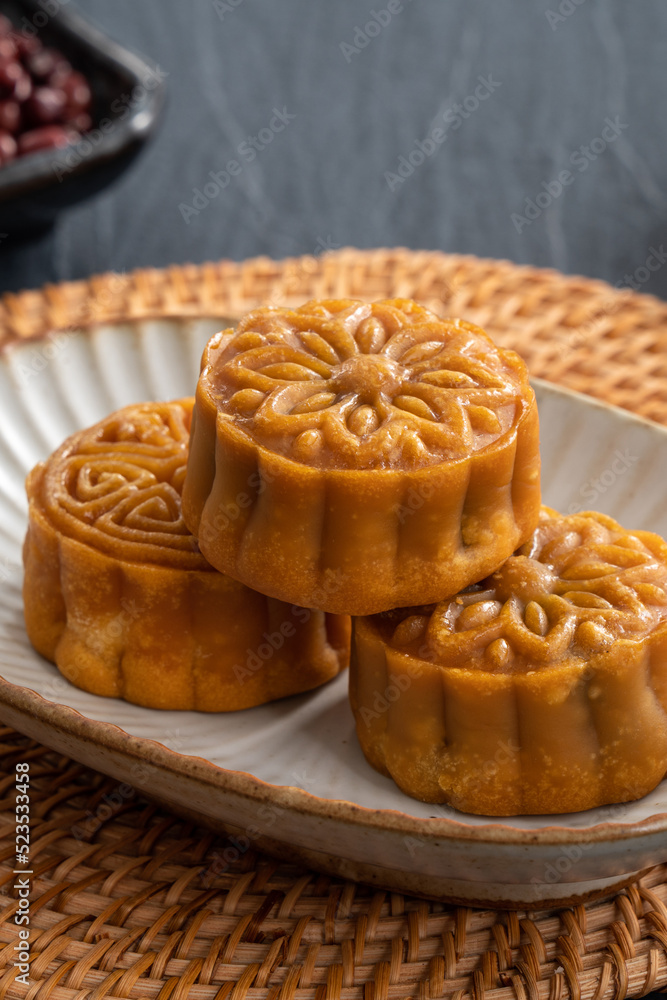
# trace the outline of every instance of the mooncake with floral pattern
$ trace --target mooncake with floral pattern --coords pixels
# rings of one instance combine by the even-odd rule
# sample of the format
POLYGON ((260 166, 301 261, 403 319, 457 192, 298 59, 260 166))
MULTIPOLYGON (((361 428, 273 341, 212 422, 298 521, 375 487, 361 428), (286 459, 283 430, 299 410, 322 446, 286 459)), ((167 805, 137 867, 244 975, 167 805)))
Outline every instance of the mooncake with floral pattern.
POLYGON ((451 599, 429 606, 403 609, 355 620, 350 689, 360 743, 370 764, 391 777, 408 794, 423 801, 447 803, 465 812, 493 815, 564 813, 638 799, 654 788, 667 773, 667 544, 654 533, 626 530, 610 517, 593 512, 564 516, 545 508, 535 533, 497 572, 451 599))
POLYGON ((190 453, 183 497, 184 517, 209 562, 251 587, 280 599, 343 614, 367 614, 402 605, 435 601, 481 578, 498 567, 532 533, 539 515, 540 491, 537 407, 524 364, 515 353, 498 348, 482 330, 461 320, 443 320, 411 300, 395 299, 370 303, 348 300, 314 300, 296 309, 266 307, 250 312, 236 327, 215 335, 205 349, 197 391, 190 453))
POLYGON ((193 399, 163 403, 144 403, 127 407, 69 438, 48 460, 36 466, 28 477, 29 527, 24 547, 24 607, 28 637, 37 651, 56 664, 62 674, 81 689, 155 708, 224 711, 240 709, 311 689, 335 676, 348 662, 349 620, 269 599, 217 571, 206 562, 181 516, 181 493, 185 472, 193 399))

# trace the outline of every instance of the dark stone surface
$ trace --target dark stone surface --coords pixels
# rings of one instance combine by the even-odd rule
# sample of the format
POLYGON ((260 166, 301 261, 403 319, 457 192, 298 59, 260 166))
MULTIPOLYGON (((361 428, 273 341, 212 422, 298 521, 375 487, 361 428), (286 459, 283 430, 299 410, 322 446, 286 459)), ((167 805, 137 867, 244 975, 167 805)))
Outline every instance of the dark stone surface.
MULTIPOLYGON (((386 25, 358 51, 342 52, 341 43, 353 44, 374 9, 386 21, 387 0, 368 5, 348 0, 329 3, 300 0, 79 0, 79 7, 118 40, 153 58, 168 75, 168 105, 159 135, 137 164, 110 190, 62 216, 53 232, 22 246, 8 239, 0 249, 0 290, 16 289, 107 270, 268 253, 278 257, 319 250, 322 245, 402 245, 499 257, 620 281, 644 265, 652 247, 667 239, 667 137, 663 93, 667 48, 667 8, 658 0, 629 5, 622 0, 580 0, 467 2, 460 0, 405 0, 386 25), (185 221, 178 205, 193 205, 193 192, 234 159, 242 169, 208 205, 185 221), (406 179, 389 185, 386 178, 434 129, 444 125, 446 138, 406 179), (565 169, 572 181, 535 220, 517 228, 511 220, 565 169), (248 162, 244 140, 269 127, 276 107, 296 117, 248 162), (491 80, 493 91, 465 118, 442 115, 476 93, 480 77, 491 80), (577 150, 601 136, 607 117, 624 126, 610 143, 594 143, 588 162, 577 150)), ((662 267, 641 288, 667 297, 667 267, 662 267)))

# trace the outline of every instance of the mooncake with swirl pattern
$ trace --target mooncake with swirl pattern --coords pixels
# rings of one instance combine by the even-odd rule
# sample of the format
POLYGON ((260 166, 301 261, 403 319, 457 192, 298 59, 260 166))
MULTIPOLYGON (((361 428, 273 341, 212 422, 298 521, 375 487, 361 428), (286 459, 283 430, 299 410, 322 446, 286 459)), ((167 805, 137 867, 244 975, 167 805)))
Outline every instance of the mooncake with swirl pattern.
POLYGON ((355 620, 350 690, 360 744, 371 765, 393 778, 406 793, 424 801, 447 803, 465 812, 500 815, 571 812, 640 798, 654 788, 667 772, 667 544, 654 533, 626 531, 611 518, 591 511, 565 517, 545 508, 533 537, 495 573, 451 599, 429 606, 403 609, 355 620))
POLYGON ((411 300, 397 299, 370 303, 347 299, 312 301, 296 309, 266 307, 250 312, 236 327, 215 335, 205 349, 197 391, 190 453, 183 497, 183 514, 207 559, 222 571, 273 597, 333 612, 358 615, 439 599, 493 572, 531 533, 539 517, 540 493, 537 407, 524 364, 514 352, 498 349, 482 330, 461 320, 443 320, 411 300))
POLYGON ((38 464, 28 476, 29 526, 24 548, 24 605, 27 630, 32 645, 76 685, 95 694, 118 697, 152 708, 224 711, 240 709, 311 689, 332 678, 348 663, 349 620, 269 599, 211 568, 202 555, 181 514, 181 492, 184 479, 193 402, 192 398, 166 403, 145 403, 129 406, 69 438, 46 462, 38 464))

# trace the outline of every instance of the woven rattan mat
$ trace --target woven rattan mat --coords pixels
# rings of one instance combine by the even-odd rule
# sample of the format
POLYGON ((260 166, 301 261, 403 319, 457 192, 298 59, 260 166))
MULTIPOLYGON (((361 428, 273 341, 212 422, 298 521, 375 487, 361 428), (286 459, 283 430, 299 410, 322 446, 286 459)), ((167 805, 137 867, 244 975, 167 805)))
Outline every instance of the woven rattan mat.
MULTIPOLYGON (((236 858, 225 838, 191 826, 133 793, 120 795, 116 783, 6 728, 0 730, 0 868, 3 888, 0 900, 0 998, 68 1000, 110 997, 210 1000, 317 1000, 451 997, 457 1000, 549 1000, 638 996, 667 985, 667 865, 656 867, 639 882, 607 901, 549 913, 475 911, 378 891, 284 865, 249 850, 236 858), (14 888, 16 763, 30 761, 31 819, 30 985, 15 979, 21 890, 14 888)), ((257 304, 301 301, 314 296, 415 297, 443 314, 462 316, 484 326, 498 341, 521 352, 532 373, 667 423, 667 303, 595 281, 495 261, 398 249, 370 251, 347 250, 280 262, 264 258, 100 277, 6 297, 0 302, 0 343, 91 322, 151 315, 237 315, 257 304)))

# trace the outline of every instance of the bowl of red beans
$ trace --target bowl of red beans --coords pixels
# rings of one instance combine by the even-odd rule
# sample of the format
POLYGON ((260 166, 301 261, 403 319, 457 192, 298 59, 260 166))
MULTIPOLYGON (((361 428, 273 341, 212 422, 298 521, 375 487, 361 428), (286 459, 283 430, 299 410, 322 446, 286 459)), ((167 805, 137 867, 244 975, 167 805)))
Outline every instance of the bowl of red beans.
POLYGON ((75 10, 71 0, 0 0, 0 244, 51 225, 59 211, 99 191, 128 166, 155 129, 163 102, 165 73, 157 66, 108 38, 75 10))

